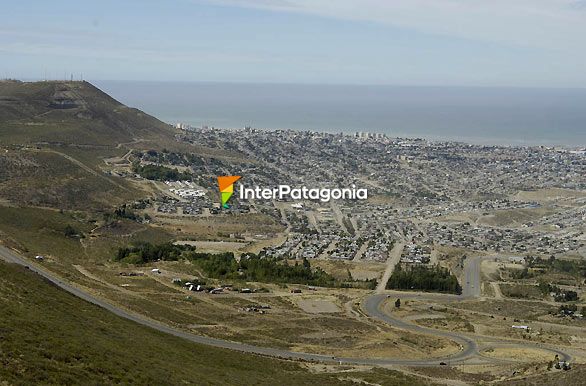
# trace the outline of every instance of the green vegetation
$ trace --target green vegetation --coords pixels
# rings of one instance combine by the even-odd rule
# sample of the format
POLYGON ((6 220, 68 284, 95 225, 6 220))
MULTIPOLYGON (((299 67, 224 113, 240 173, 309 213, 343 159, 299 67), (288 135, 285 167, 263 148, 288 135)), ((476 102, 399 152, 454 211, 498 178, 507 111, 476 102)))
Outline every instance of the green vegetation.
POLYGON ((175 245, 170 242, 156 245, 146 242, 140 242, 131 247, 127 247, 119 248, 115 260, 131 264, 144 264, 150 262, 161 260, 166 261, 176 261, 183 257, 184 258, 193 258, 193 254, 188 254, 186 253, 195 251, 195 247, 187 245, 175 245))
POLYGON ((37 275, 21 267, 0 262, 0 297, 2 301, 0 312, 0 383, 14 385, 47 384, 148 384, 263 385, 287 384, 292 385, 351 385, 350 378, 390 385, 423 385, 429 382, 394 371, 378 369, 373 372, 313 373, 294 363, 195 344, 136 324, 116 316, 94 305, 74 297, 43 280, 37 275))
POLYGON ((553 255, 548 259, 544 259, 537 257, 529 256, 525 259, 529 268, 545 270, 546 271, 553 272, 564 273, 583 278, 586 278, 586 261, 582 260, 576 260, 556 259, 553 255))
POLYGON ((551 295, 556 302, 573 302, 579 299, 577 291, 564 290, 556 285, 541 281, 538 285, 528 284, 515 284, 501 283, 500 288, 504 295, 511 298, 526 299, 542 299, 551 295))
POLYGON ((577 305, 573 304, 569 304, 571 305, 561 305, 558 309, 558 313, 573 313, 578 311, 578 309, 577 305))
POLYGON ((544 292, 540 286, 536 286, 531 284, 516 284, 500 283, 499 286, 503 294, 507 297, 523 299, 542 299, 549 292, 544 292))
POLYGON ((516 280, 529 279, 534 277, 534 273, 528 271, 530 270, 526 267, 525 268, 518 270, 520 269, 515 269, 510 271, 510 274, 511 278, 516 280))
POLYGON ((555 285, 543 282, 540 282, 538 287, 543 295, 547 295, 552 294, 555 301, 559 302, 563 302, 576 301, 579 299, 577 292, 572 290, 564 290, 559 287, 555 285))
POLYGON ((85 219, 85 215, 75 212, 61 212, 52 210, 33 208, 26 208, 4 207, 0 206, 0 233, 4 233, 3 241, 10 241, 22 251, 30 255, 41 254, 52 254, 62 258, 79 257, 80 243, 77 238, 69 237, 66 231, 68 227, 73 228, 75 233, 86 233, 90 231, 92 224, 85 219))
POLYGON ((386 285, 386 288, 390 289, 411 290, 409 289, 417 290, 461 294, 462 289, 457 279, 448 269, 438 266, 431 267, 421 266, 415 266, 403 268, 398 264, 386 285))
POLYGON ((191 153, 183 153, 171 152, 166 149, 159 151, 152 149, 145 152, 136 152, 132 154, 144 161, 161 164, 168 164, 182 166, 203 165, 204 161, 201 157, 191 153))
POLYGON ((568 290, 569 291, 564 291, 558 292, 554 295, 554 299, 559 302, 568 302, 580 300, 576 291, 568 290))
POLYGON ((376 280, 358 281, 352 280, 351 276, 345 281, 339 280, 318 267, 313 269, 308 259, 304 259, 300 264, 297 260, 293 265, 286 260, 262 255, 257 255, 250 253, 242 255, 239 261, 234 258, 234 254, 230 252, 216 254, 210 253, 199 253, 194 246, 184 245, 176 245, 169 242, 155 245, 147 242, 138 242, 132 246, 120 248, 113 260, 130 264, 144 264, 155 261, 176 261, 182 259, 187 259, 200 266, 208 277, 217 279, 265 282, 270 283, 289 283, 328 287, 349 287, 358 286, 372 289, 376 287, 376 280))
POLYGON ((147 200, 140 200, 131 205, 124 204, 117 208, 114 212, 114 217, 109 214, 104 214, 105 221, 111 221, 115 218, 122 219, 126 219, 140 223, 144 222, 148 222, 152 218, 146 213, 143 217, 134 211, 146 208, 147 204, 147 200))
POLYGON ((153 164, 142 165, 134 164, 133 167, 133 171, 138 174, 142 177, 151 180, 166 181, 189 180, 193 178, 193 174, 186 172, 179 172, 176 168, 174 169, 159 165, 151 165, 153 164))
POLYGON ((235 261, 233 254, 227 253, 215 255, 196 253, 194 257, 208 275, 215 278, 226 279, 239 279, 249 281, 280 283, 292 283, 328 287, 333 287, 341 285, 334 277, 328 274, 320 268, 312 269, 308 260, 304 259, 301 265, 296 261, 292 266, 285 260, 281 260, 271 257, 263 257, 252 254, 246 254, 242 256, 239 262, 235 261))
POLYGON ((161 229, 124 220, 116 220, 105 224, 96 229, 97 225, 101 224, 100 216, 79 212, 59 211, 50 209, 7 207, 0 206, 0 240, 6 244, 18 249, 31 258, 38 254, 57 257, 52 268, 66 275, 65 271, 71 271, 71 264, 79 264, 80 260, 99 262, 108 261, 119 247, 134 243, 140 240, 150 240, 155 243, 167 243, 173 236, 161 229), (75 233, 87 236, 82 240, 78 237, 68 237, 65 232, 69 225, 75 233))
POLYGON ((65 228, 64 231, 64 235, 69 238, 77 239, 84 238, 84 237, 83 233, 75 229, 72 225, 68 224, 65 228))
POLYGON ((169 243, 155 245, 145 242, 129 247, 119 249, 115 260, 126 263, 139 264, 160 260, 169 261, 176 261, 180 259, 187 259, 199 265, 209 277, 219 279, 233 279, 250 281, 303 284, 332 287, 338 284, 337 280, 319 268, 312 269, 308 260, 304 260, 302 264, 289 265, 286 261, 268 257, 262 257, 252 254, 243 255, 239 262, 235 259, 233 253, 224 253, 216 254, 195 252, 195 247, 187 245, 176 245, 169 243))
POLYGON ((85 169, 75 162, 66 158, 66 154, 62 151, 56 152, 47 149, 31 151, 9 151, 0 153, 0 197, 19 205, 47 207, 71 210, 103 210, 141 196, 141 192, 127 185, 125 181, 121 179, 107 176, 98 170, 94 171, 89 166, 85 169))

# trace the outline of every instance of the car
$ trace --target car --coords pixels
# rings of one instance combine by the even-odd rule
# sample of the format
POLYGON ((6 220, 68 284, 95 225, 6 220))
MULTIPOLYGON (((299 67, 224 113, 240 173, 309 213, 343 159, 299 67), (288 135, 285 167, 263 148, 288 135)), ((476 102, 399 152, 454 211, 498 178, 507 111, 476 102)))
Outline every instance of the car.
POLYGON ((439 363, 441 367, 442 366, 447 366, 447 363, 442 361, 442 362, 439 363))

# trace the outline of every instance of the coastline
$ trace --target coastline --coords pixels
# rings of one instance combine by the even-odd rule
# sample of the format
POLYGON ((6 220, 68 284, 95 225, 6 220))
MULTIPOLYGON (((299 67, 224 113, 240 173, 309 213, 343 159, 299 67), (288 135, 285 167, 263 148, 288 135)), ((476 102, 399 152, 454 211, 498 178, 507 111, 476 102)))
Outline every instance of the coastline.
POLYGON ((345 133, 364 132, 383 133, 390 137, 423 138, 432 141, 454 141, 480 145, 519 146, 540 146, 572 148, 586 147, 586 112, 583 108, 586 103, 586 89, 542 89, 478 88, 383 86, 304 85, 191 82, 94 81, 94 84, 123 103, 140 109, 170 124, 181 122, 196 127, 238 128, 247 126, 269 130, 289 129, 301 131, 315 131, 331 133, 345 133))

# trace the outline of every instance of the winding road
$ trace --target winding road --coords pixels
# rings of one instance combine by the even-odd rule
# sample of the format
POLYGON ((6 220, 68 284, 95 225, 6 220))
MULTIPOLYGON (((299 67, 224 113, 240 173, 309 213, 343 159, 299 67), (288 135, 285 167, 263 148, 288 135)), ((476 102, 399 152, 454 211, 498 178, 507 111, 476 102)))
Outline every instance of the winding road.
MULTIPOLYGON (((37 265, 32 263, 27 259, 14 251, 0 245, 0 257, 6 261, 24 266, 43 277, 62 289, 79 298, 94 304, 118 316, 165 333, 200 344, 248 353, 280 358, 328 363, 383 366, 394 365, 417 366, 438 366, 442 362, 464 364, 471 359, 478 358, 488 360, 479 356, 477 343, 474 339, 463 334, 418 326, 393 317, 381 310, 388 295, 382 294, 377 294, 367 297, 363 304, 363 308, 370 317, 374 318, 400 329, 451 339, 460 345, 461 349, 457 354, 444 358, 415 359, 365 358, 338 357, 325 355, 290 351, 282 349, 257 346, 197 335, 171 327, 148 318, 143 315, 132 313, 69 284, 63 281, 52 273, 37 265)), ((465 299, 467 296, 428 294, 424 296, 420 294, 402 293, 401 298, 437 299, 449 297, 456 301, 465 299)), ((549 350, 559 355, 561 360, 570 361, 570 355, 551 347, 535 346, 541 349, 549 350)), ((495 345, 514 345, 525 348, 529 345, 503 341, 495 345)))

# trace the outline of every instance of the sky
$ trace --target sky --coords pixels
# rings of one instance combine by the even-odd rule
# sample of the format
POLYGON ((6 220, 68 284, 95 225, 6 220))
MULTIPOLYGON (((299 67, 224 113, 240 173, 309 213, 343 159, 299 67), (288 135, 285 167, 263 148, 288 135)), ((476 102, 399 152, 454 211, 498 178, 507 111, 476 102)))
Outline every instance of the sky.
POLYGON ((91 80, 219 81, 237 82, 481 86, 546 87, 586 88, 586 0, 167 0, 33 1, 5 2, 0 6, 0 78, 35 79, 81 77, 91 80))

